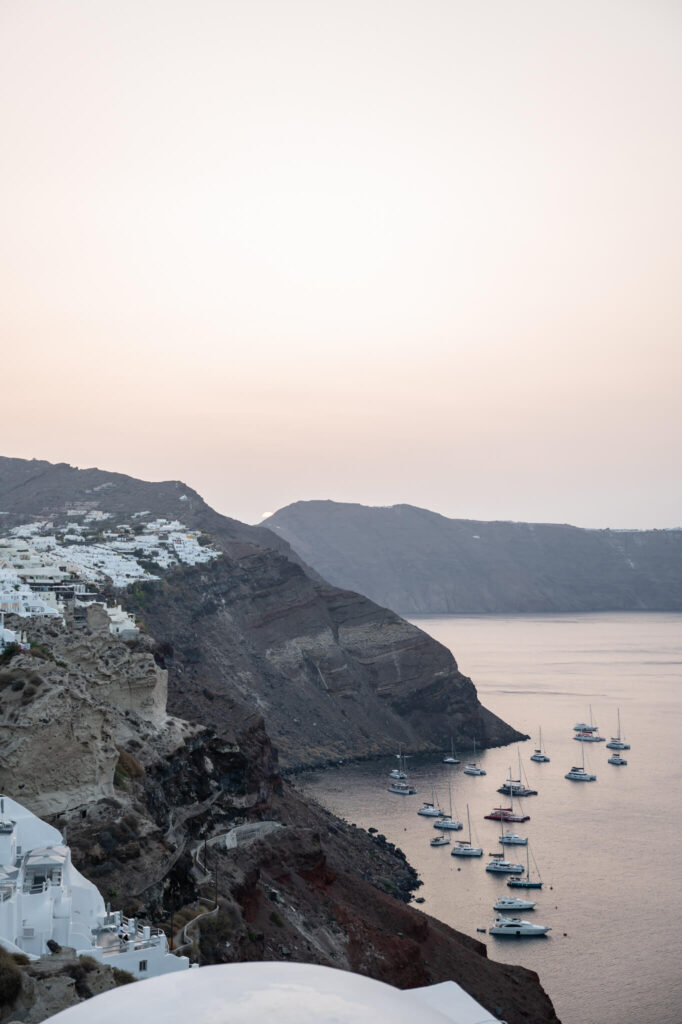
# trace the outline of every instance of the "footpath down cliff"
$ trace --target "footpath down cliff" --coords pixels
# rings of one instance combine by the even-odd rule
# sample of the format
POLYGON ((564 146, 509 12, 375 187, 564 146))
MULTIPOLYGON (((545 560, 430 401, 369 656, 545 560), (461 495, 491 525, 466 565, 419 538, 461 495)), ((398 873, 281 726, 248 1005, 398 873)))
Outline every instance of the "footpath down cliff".
POLYGON ((480 521, 453 519, 410 505, 375 507, 329 501, 301 501, 285 507, 263 522, 281 541, 286 539, 305 561, 334 585, 356 590, 403 615, 615 611, 682 611, 682 529, 641 531, 581 529, 567 525, 480 521))
POLYGON ((165 567, 145 559, 141 562, 156 576, 133 583, 125 592, 101 581, 97 586, 134 611, 158 643, 157 662, 168 674, 169 711, 229 735, 235 715, 260 714, 285 766, 320 764, 328 760, 394 752, 401 744, 405 750, 447 750, 452 735, 459 748, 499 745, 520 738, 520 734, 481 706, 472 681, 460 673, 450 652, 420 630, 359 594, 331 586, 294 555, 286 542, 267 530, 242 524, 215 513, 194 490, 179 482, 151 483, 95 469, 79 470, 68 465, 0 458, 0 507, 3 531, 37 519, 47 520, 67 556, 78 557, 84 546, 118 530, 140 538, 143 522, 163 517, 200 534, 221 556, 203 564, 165 567))

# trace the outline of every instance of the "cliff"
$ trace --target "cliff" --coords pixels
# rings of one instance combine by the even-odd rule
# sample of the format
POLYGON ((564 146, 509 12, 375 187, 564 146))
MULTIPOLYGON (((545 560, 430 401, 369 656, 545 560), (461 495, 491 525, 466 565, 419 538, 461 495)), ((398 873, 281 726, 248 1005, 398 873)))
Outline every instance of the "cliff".
POLYGON ((247 526, 217 514, 193 491, 180 482, 150 483, 94 469, 78 470, 66 465, 0 458, 0 507, 4 529, 42 518, 60 538, 80 529, 79 543, 60 549, 75 556, 90 542, 102 543, 102 527, 127 530, 137 538, 143 522, 161 516, 201 533, 222 556, 199 565, 150 566, 159 579, 134 583, 125 594, 109 586, 110 597, 128 604, 158 641, 157 661, 168 674, 169 711, 231 735, 233 718, 257 710, 285 765, 318 764, 328 760, 392 752, 398 749, 443 750, 454 736, 459 747, 505 744, 521 736, 480 705, 472 681, 460 673, 450 652, 420 630, 359 594, 333 587, 306 566, 287 544, 268 530, 247 526))
MULTIPOLYGON (((418 880, 399 849, 327 813, 280 778, 276 758, 260 717, 234 706, 230 737, 166 717, 161 703, 166 675, 149 657, 159 647, 152 636, 122 643, 103 630, 72 622, 61 631, 47 620, 32 622, 33 649, 4 658, 3 714, 18 726, 15 748, 0 751, 5 790, 44 815, 50 798, 57 801, 49 820, 67 834, 74 863, 123 912, 163 927, 200 964, 268 959, 289 959, 349 969, 407 988, 452 978, 495 1014, 512 1023, 557 1024, 554 1011, 534 972, 488 961, 486 947, 407 905, 418 880), (87 726, 87 733, 73 733, 59 702, 69 693, 72 723, 87 726), (51 731, 45 729, 53 703, 56 709, 51 731), (97 757, 98 749, 117 756, 97 757)), ((38 1023, 45 1015, 117 983, 96 965, 66 959, 22 966, 23 985, 0 1010, 0 1019, 38 1023)))
POLYGON ((336 586, 358 590, 372 599, 405 615, 545 612, 658 611, 682 610, 682 530, 625 531, 581 529, 566 525, 456 520, 408 505, 377 508, 326 501, 306 501, 286 506, 264 522, 280 539, 288 541, 305 562, 336 586))

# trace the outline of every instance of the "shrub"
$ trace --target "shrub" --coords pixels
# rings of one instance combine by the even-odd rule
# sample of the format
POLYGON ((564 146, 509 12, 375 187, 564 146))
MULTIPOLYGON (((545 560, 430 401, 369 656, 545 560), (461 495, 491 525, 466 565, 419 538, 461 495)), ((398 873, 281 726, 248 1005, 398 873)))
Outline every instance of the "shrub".
POLYGON ((284 922, 280 916, 277 912, 273 910, 270 914, 270 919, 272 923, 279 927, 283 927, 284 922))
POLYGON ((22 978, 20 969, 13 957, 0 945, 0 1007, 7 1008, 13 1005, 17 998, 21 989, 22 983, 22 978))
POLYGON ((129 972, 119 968, 115 967, 113 969, 113 975, 116 986, 122 986, 136 981, 137 979, 129 972))

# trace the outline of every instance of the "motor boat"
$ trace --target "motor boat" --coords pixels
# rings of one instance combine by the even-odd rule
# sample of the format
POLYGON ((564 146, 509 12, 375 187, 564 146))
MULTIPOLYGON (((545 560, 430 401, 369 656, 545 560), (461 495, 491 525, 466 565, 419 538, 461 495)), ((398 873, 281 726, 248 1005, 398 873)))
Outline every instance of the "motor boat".
POLYGON ((500 936, 524 936, 528 937, 545 935, 552 929, 547 926, 532 924, 532 923, 516 917, 512 918, 498 915, 495 920, 494 924, 489 930, 489 934, 500 936))
POLYGON ((504 833, 500 838, 499 842, 503 845, 526 845, 528 841, 528 838, 514 833, 504 833))
POLYGON ((389 774, 389 778, 396 780, 403 780, 407 778, 406 773, 398 769, 393 769, 389 774))
POLYGON ((491 873, 508 874, 523 874, 525 869, 523 865, 510 862, 496 855, 486 866, 486 871, 491 873))
POLYGON ((622 757, 617 753, 608 758, 608 763, 615 765, 619 765, 624 766, 628 764, 627 760, 622 757))
POLYGON ((507 911, 516 910, 529 911, 535 908, 537 902, 523 900, 519 898, 511 897, 499 897, 492 908, 499 911, 507 911))

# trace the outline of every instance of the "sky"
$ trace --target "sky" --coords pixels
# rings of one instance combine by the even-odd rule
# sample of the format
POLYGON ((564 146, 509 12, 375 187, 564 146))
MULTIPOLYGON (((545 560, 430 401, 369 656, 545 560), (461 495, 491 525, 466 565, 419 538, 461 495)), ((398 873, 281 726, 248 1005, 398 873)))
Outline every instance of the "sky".
POLYGON ((682 6, 674 0, 343 0, 115 0, 5 0, 0 7, 0 358, 0 453, 120 471, 148 479, 183 479, 224 514, 250 522, 295 500, 321 498, 381 505, 408 502, 455 517, 563 522, 596 527, 682 527, 682 131, 682 6))

